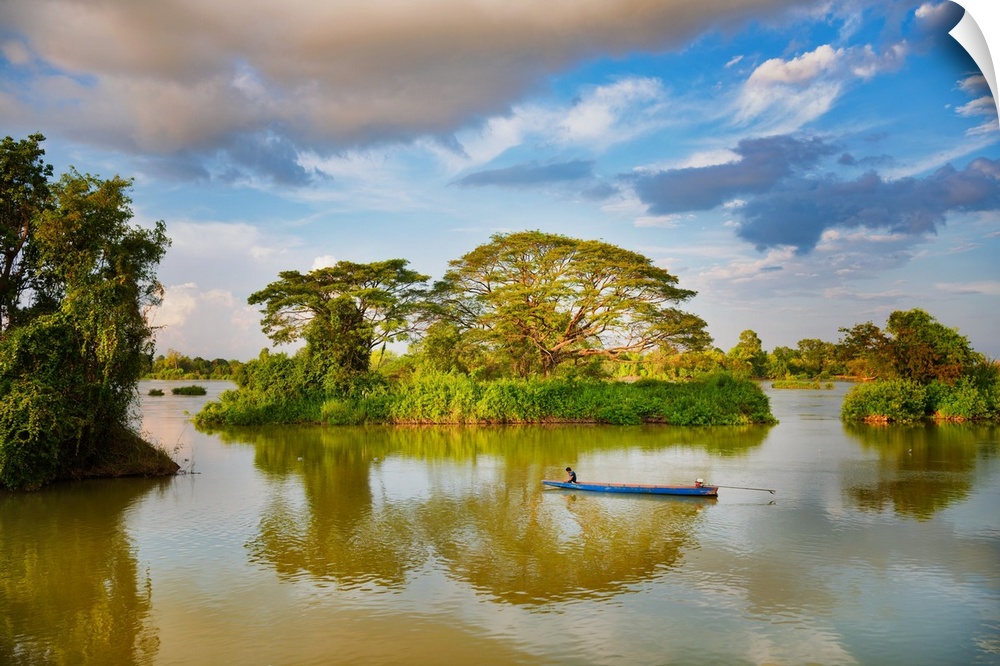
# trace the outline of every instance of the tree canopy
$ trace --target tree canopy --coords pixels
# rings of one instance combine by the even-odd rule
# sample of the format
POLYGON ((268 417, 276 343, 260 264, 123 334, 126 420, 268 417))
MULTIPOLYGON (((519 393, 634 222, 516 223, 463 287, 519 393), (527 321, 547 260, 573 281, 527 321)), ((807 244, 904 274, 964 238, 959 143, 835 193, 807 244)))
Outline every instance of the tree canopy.
POLYGON ((983 362, 982 356, 973 350, 967 338, 956 331, 940 323, 931 315, 919 308, 906 311, 894 311, 889 315, 884 332, 871 322, 840 329, 843 336, 838 346, 841 355, 856 367, 883 378, 900 378, 923 384, 939 381, 950 384, 983 362))
POLYGON ((712 342, 701 318, 673 307, 693 297, 695 292, 677 287, 677 278, 642 255, 599 241, 586 241, 535 231, 494 235, 490 241, 452 262, 442 281, 434 286, 440 308, 439 315, 452 321, 466 334, 507 357, 522 376, 537 371, 547 375, 564 362, 599 356, 608 358, 665 347, 675 349, 701 349, 712 342))
POLYGON ((407 268, 408 262, 401 258, 365 264, 341 261, 332 267, 320 268, 305 274, 295 271, 279 272, 279 279, 249 296, 248 303, 263 306, 262 330, 276 343, 289 343, 301 338, 306 341, 308 354, 322 359, 326 368, 335 367, 348 374, 368 372, 371 352, 381 345, 408 338, 415 330, 417 314, 421 307, 425 293, 423 286, 429 278, 407 268))
POLYGON ((54 170, 43 161, 44 151, 40 145, 46 138, 37 133, 17 142, 9 135, 0 142, 0 334, 9 329, 17 320, 21 298, 28 286, 30 261, 28 255, 32 249, 29 241, 39 214, 53 205, 49 181, 54 170))
MULTIPOLYGON (((169 243, 162 220, 148 229, 131 226, 130 180, 115 178, 105 180, 73 171, 54 183, 37 181, 28 189, 39 196, 23 196, 14 216, 3 220, 20 220, 23 237, 5 233, 5 267, 16 266, 8 275, 17 277, 4 294, 6 322, 0 340, 0 485, 27 489, 106 461, 116 447, 133 446, 138 439, 131 426, 131 408, 136 395, 136 385, 152 352, 152 331, 145 316, 147 308, 160 302, 162 290, 154 272, 169 243)), ((25 142, 4 141, 2 162, 6 171, 47 176, 52 168, 40 164, 39 135, 32 136, 36 149, 25 150, 25 142)))

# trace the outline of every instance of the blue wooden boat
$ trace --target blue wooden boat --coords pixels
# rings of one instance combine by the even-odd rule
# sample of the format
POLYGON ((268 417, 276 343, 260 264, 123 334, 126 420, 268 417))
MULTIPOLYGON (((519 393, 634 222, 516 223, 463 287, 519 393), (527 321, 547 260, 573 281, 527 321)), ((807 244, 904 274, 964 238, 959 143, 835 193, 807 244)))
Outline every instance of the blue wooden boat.
POLYGON ((718 486, 699 484, 688 486, 674 486, 635 484, 592 482, 579 482, 575 483, 551 480, 541 480, 544 485, 555 488, 612 493, 628 493, 712 497, 716 497, 718 493, 718 486))

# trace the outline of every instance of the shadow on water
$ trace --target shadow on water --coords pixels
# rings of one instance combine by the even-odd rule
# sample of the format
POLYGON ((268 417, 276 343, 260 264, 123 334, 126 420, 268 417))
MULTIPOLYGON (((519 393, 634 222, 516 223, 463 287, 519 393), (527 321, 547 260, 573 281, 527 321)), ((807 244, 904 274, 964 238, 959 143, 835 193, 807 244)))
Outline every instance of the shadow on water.
POLYGON ((401 590, 416 571, 430 564, 492 598, 515 604, 539 604, 567 599, 605 597, 670 568, 694 542, 694 523, 711 501, 663 498, 651 501, 543 492, 540 482, 554 461, 575 460, 582 455, 609 451, 650 452, 694 448, 716 456, 735 456, 761 445, 767 428, 675 429, 662 427, 608 428, 588 426, 490 428, 448 427, 398 428, 389 427, 347 428, 298 427, 230 429, 214 433, 225 443, 254 446, 255 466, 273 481, 257 534, 248 544, 251 559, 291 578, 304 575, 352 588, 372 584, 401 590), (300 480, 305 501, 297 502, 288 496, 286 480, 300 480))
POLYGON ((0 493, 0 664, 143 664, 155 661, 159 640, 151 620, 152 594, 150 578, 139 574, 135 549, 125 528, 125 516, 130 506, 152 490, 170 484, 170 480, 120 479, 106 481, 58 484, 38 492, 19 494, 0 493))
POLYGON ((936 512, 965 500, 973 488, 979 456, 996 450, 995 446, 982 447, 980 443, 995 443, 1000 433, 995 426, 947 423, 884 426, 859 424, 844 424, 844 431, 864 449, 878 453, 879 461, 876 474, 860 482, 852 476, 852 483, 844 488, 845 493, 861 510, 881 512, 889 508, 901 515, 923 520, 930 519, 936 512))

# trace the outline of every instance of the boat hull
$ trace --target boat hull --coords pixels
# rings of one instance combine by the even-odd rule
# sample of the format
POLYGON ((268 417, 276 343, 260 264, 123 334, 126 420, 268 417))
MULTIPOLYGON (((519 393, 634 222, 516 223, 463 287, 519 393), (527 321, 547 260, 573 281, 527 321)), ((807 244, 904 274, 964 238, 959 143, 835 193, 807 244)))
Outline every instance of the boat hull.
POLYGON ((611 493, 647 494, 710 497, 717 497, 719 487, 706 485, 696 486, 671 486, 589 482, 580 482, 574 483, 550 480, 543 480, 542 483, 546 486, 565 489, 611 493))

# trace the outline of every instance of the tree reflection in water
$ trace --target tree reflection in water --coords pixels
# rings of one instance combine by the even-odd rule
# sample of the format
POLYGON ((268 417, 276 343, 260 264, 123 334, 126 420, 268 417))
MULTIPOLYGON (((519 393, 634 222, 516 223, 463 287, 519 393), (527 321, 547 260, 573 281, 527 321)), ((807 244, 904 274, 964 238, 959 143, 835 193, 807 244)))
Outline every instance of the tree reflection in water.
POLYGON ((674 565, 686 547, 693 547, 693 526, 700 512, 716 501, 710 499, 678 498, 587 496, 569 491, 545 491, 534 487, 515 490, 498 486, 480 495, 434 502, 427 507, 427 535, 439 556, 449 563, 450 574, 493 596, 508 603, 527 604, 611 596, 674 565), (623 503, 630 503, 630 511, 618 514, 614 509, 623 503))
POLYGON ((272 479, 271 494, 256 536, 247 544, 253 561, 273 566, 283 577, 306 575, 348 588, 371 584, 397 589, 429 561, 477 590, 508 603, 537 604, 558 600, 611 595, 670 568, 693 543, 695 520, 714 499, 594 496, 544 491, 539 482, 546 468, 586 454, 624 449, 647 452, 679 447, 701 447, 719 455, 738 455, 760 445, 768 429, 763 427, 714 429, 710 438, 703 429, 635 428, 626 429, 562 426, 519 428, 272 428, 229 430, 219 433, 224 442, 254 445, 256 466, 272 479), (407 492, 384 482, 382 465, 406 465, 408 460, 420 478, 403 478, 407 492))
POLYGON ((930 423, 911 425, 880 425, 844 424, 845 432, 860 443, 863 448, 878 451, 881 459, 876 478, 868 478, 859 482, 855 475, 843 475, 850 482, 843 491, 861 510, 882 511, 890 507, 899 514, 922 520, 929 519, 937 512, 964 500, 971 492, 979 447, 976 442, 996 441, 997 427, 951 423, 939 424, 930 423))
POLYGON ((124 528, 125 510, 149 491, 170 480, 121 479, 96 482, 59 484, 37 492, 17 495, 0 493, 0 664, 145 664, 154 662, 158 649, 158 638, 151 623, 152 591, 148 576, 140 579, 134 546, 124 528))

